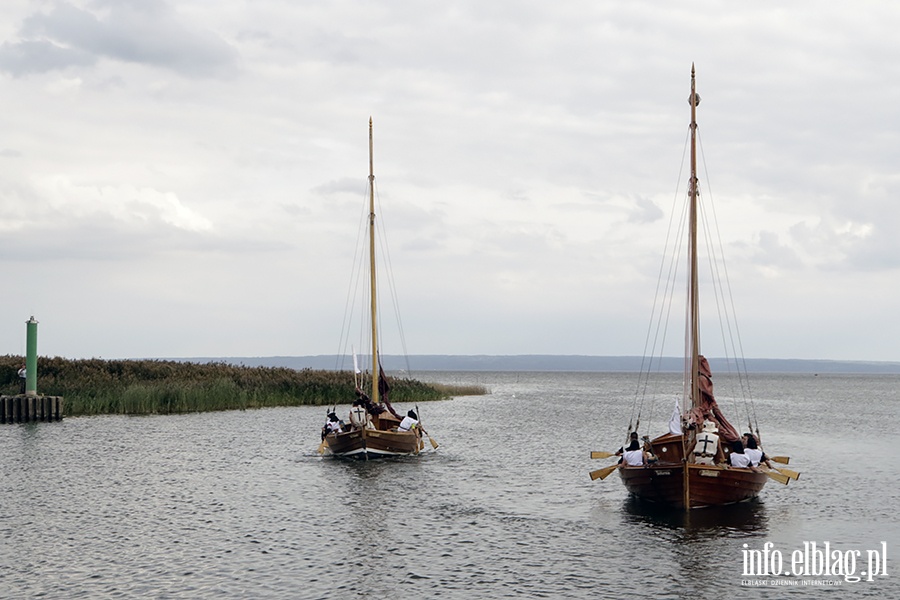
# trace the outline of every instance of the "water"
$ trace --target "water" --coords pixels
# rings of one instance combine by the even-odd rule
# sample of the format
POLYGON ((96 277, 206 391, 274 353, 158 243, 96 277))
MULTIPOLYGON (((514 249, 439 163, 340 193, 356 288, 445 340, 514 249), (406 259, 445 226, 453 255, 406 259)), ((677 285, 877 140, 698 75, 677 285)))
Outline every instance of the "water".
MULTIPOLYGON (((324 408, 308 407, 174 416, 69 418, 60 423, 0 426, 0 598, 537 598, 708 597, 722 593, 744 598, 805 597, 900 597, 897 569, 898 535, 898 376, 759 376, 752 383, 764 444, 771 454, 792 456, 790 466, 803 475, 786 487, 770 480, 757 503, 664 516, 630 500, 617 476, 592 482, 587 473, 611 462, 589 460, 589 450, 615 450, 623 439, 637 382, 635 375, 599 373, 430 373, 421 378, 452 383, 482 383, 493 394, 420 405, 424 424, 441 447, 416 458, 360 464, 315 456, 324 408), (862 551, 856 571, 865 570, 866 551, 887 549, 887 575, 852 583, 842 578, 744 576, 744 550, 760 550, 770 541, 790 568, 791 553, 812 541, 843 553, 862 551)), ((661 433, 670 414, 677 379, 658 393, 652 417, 647 403, 641 420, 661 433)), ((725 412, 734 416, 725 379, 717 377, 718 396, 725 412)))

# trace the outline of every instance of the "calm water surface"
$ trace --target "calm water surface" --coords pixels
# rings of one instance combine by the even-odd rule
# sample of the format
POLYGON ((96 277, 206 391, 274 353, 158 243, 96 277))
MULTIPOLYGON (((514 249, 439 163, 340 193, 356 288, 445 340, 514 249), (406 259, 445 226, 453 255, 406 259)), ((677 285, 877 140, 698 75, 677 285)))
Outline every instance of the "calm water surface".
MULTIPOLYGON (((487 385, 493 394, 420 405, 423 422, 441 446, 417 458, 365 463, 344 462, 315 455, 324 408, 308 407, 174 416, 69 418, 60 423, 0 426, 0 598, 624 598, 702 598, 723 593, 736 598, 900 597, 898 493, 898 376, 755 376, 752 395, 768 453, 792 456, 790 467, 804 474, 787 488, 771 480, 756 503, 664 517, 629 499, 617 475, 593 483, 587 473, 611 462, 589 460, 589 450, 614 450, 622 443, 637 383, 636 375, 600 373, 427 373, 419 379, 487 385), (854 583, 841 578, 744 576, 744 549, 761 550, 768 541, 790 567, 791 552, 827 542, 844 556, 861 551, 857 572, 865 570, 867 551, 887 550, 887 575, 854 583)), ((652 410, 644 403, 642 430, 662 433, 680 383, 671 377, 652 410)), ((728 415, 735 414, 724 378, 716 378, 719 401, 728 415)))

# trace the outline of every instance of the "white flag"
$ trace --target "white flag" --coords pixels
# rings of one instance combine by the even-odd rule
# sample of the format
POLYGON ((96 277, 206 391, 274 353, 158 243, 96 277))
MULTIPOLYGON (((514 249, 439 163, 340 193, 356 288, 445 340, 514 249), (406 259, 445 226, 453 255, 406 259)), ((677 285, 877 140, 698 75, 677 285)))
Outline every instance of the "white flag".
POLYGON ((676 398, 673 412, 670 418, 669 425, 669 429, 670 433, 677 435, 681 435, 683 433, 682 426, 680 406, 677 398, 676 398))

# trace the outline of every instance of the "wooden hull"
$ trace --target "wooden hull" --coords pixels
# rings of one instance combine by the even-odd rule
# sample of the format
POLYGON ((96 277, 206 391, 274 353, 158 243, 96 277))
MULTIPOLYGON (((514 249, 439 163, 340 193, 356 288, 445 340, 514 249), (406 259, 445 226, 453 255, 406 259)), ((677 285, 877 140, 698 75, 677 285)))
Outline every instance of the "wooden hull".
POLYGON ((418 453, 421 447, 421 439, 413 432, 402 432, 365 429, 326 435, 327 448, 333 456, 365 460, 414 454, 418 453))
MULTIPOLYGON (((723 505, 746 501, 756 497, 764 486, 768 478, 765 473, 741 468, 731 468, 719 465, 712 466, 688 464, 690 508, 723 505)), ((630 493, 642 500, 682 509, 684 508, 684 463, 662 463, 643 467, 623 467, 618 470, 623 482, 630 493)))

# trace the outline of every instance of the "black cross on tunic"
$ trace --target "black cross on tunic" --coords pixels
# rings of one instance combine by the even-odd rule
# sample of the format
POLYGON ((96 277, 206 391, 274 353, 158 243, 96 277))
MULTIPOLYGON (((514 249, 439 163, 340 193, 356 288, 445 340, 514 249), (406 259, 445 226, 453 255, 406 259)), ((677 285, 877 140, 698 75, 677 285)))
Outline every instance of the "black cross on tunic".
POLYGON ((702 439, 698 440, 697 444, 703 444, 703 448, 701 452, 704 454, 712 454, 708 452, 707 445, 710 444, 715 445, 715 440, 711 436, 707 436, 702 439))

